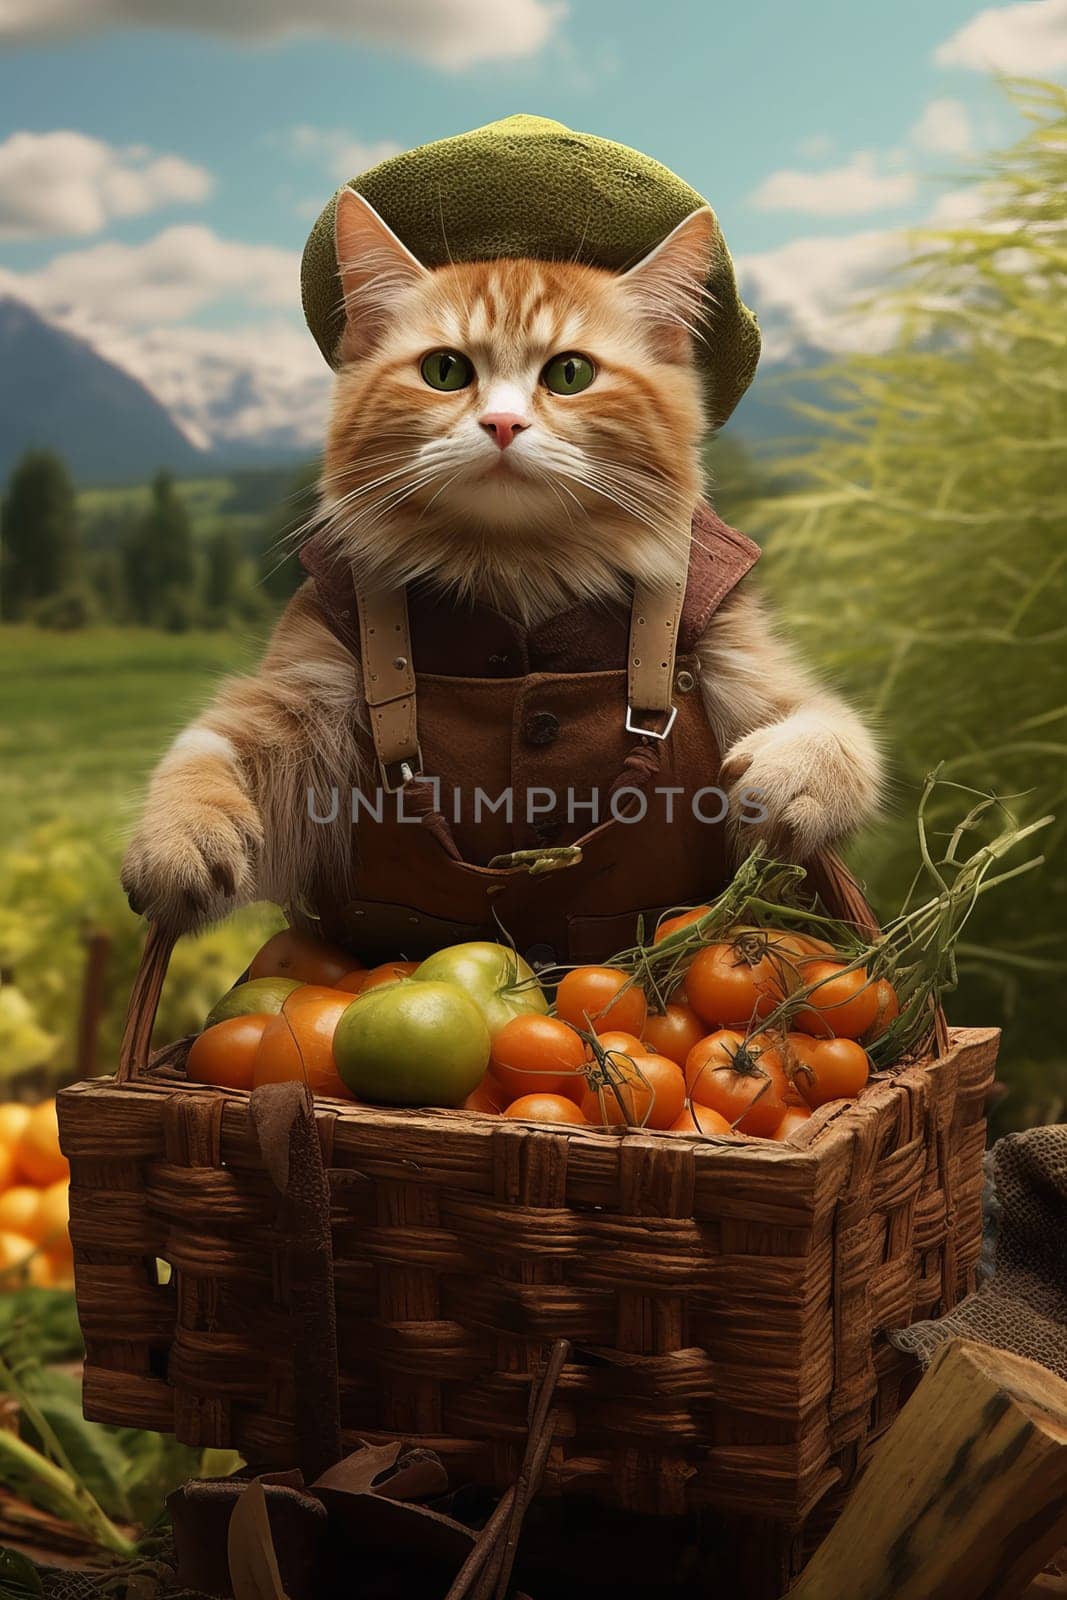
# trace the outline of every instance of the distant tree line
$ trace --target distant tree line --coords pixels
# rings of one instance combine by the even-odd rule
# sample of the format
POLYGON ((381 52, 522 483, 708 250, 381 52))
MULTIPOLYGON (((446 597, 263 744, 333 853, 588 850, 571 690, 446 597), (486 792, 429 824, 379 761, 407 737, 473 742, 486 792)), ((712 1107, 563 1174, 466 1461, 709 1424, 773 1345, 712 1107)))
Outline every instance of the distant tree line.
POLYGON ((0 504, 0 622, 27 621, 54 628, 76 628, 100 621, 181 631, 193 627, 218 627, 268 616, 296 590, 303 576, 291 536, 306 522, 317 471, 312 465, 301 470, 280 511, 264 519, 253 555, 232 528, 222 526, 197 539, 186 502, 169 472, 159 471, 152 481, 146 508, 110 518, 102 536, 99 521, 87 531, 71 478, 61 457, 49 450, 30 450, 16 463, 0 504))
MULTIPOLYGON (((298 557, 299 544, 312 530, 319 465, 310 462, 286 480, 280 470, 234 475, 223 513, 205 526, 194 521, 181 486, 164 470, 154 476, 145 507, 133 509, 121 494, 96 511, 84 512, 63 460, 51 450, 30 450, 17 462, 0 503, 0 622, 27 621, 54 628, 75 628, 102 621, 179 631, 194 627, 220 627, 267 618, 294 593, 304 576, 298 557)), ((708 448, 706 462, 710 494, 720 514, 744 527, 752 504, 775 491, 765 462, 751 455, 739 439, 717 437, 708 448)))

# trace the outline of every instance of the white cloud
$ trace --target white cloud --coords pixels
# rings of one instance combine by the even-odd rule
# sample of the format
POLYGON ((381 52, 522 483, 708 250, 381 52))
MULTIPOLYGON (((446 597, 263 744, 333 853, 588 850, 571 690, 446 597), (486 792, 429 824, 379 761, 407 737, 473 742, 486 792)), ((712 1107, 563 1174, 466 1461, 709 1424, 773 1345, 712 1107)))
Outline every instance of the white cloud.
POLYGON ((0 146, 0 238, 29 238, 68 235, 87 235, 101 230, 110 220, 143 214, 166 205, 201 201, 211 192, 212 180, 207 171, 172 154, 155 155, 142 146, 116 147, 71 129, 40 133, 24 131, 13 133, 0 146))
POLYGON ((321 161, 328 172, 340 182, 356 176, 389 157, 400 153, 403 147, 395 141, 387 139, 368 141, 354 139, 342 130, 332 130, 302 125, 293 128, 289 137, 273 141, 282 144, 292 151, 310 156, 321 161))
POLYGON ((89 326, 136 326, 177 323, 226 299, 236 299, 243 307, 289 309, 299 305, 299 253, 270 246, 247 244, 221 238, 206 226, 193 224, 171 227, 138 245, 109 241, 57 255, 23 281, 33 301, 47 310, 75 313, 89 326))
POLYGON ((974 145, 970 118, 964 104, 951 98, 938 98, 929 102, 911 130, 910 139, 921 150, 955 156, 969 155, 974 145))
POLYGON ((239 38, 271 40, 287 36, 317 34, 354 38, 369 44, 396 48, 443 68, 457 70, 483 62, 526 58, 537 54, 553 34, 567 9, 561 0, 507 0, 506 4, 488 5, 482 0, 305 0, 297 7, 289 0, 2 0, 0 7, 0 41, 16 42, 135 26, 191 29, 239 38))
POLYGON ((819 216, 861 215, 905 204, 916 194, 916 180, 913 173, 882 171, 872 152, 857 152, 845 165, 818 173, 784 169, 768 176, 753 193, 750 203, 759 209, 770 211, 796 211, 819 216))
MULTIPOLYGON (((947 190, 939 195, 925 224, 929 227, 950 229, 969 226, 988 212, 991 196, 988 187, 978 182, 960 188, 947 190)), ((987 231, 992 231, 988 219, 984 225, 987 231)))
POLYGON ((204 226, 171 227, 136 247, 108 241, 59 254, 31 275, 0 270, 0 292, 13 294, 144 382, 196 444, 235 442, 312 446, 321 442, 331 374, 299 318, 299 254, 285 250, 222 239, 204 226), (222 328, 190 324, 187 318, 217 314, 227 317, 222 328))
POLYGON ((1067 68, 1067 0, 1021 0, 1021 3, 985 9, 972 18, 938 47, 933 58, 937 66, 1047 77, 1067 68))
POLYGON ((884 283, 893 269, 904 259, 908 248, 902 235, 892 230, 867 230, 847 237, 804 237, 777 248, 739 258, 737 263, 743 298, 759 315, 766 362, 786 361, 808 347, 835 353, 888 348, 896 331, 896 318, 883 312, 857 311, 856 302, 884 283))

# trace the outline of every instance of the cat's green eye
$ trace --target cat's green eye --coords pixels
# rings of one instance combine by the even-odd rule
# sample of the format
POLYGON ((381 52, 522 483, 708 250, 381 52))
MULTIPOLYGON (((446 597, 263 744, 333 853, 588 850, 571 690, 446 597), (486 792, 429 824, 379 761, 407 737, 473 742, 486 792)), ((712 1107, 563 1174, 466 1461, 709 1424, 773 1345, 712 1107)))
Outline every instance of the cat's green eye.
POLYGON ((450 392, 462 389, 469 385, 473 376, 473 367, 465 356, 455 351, 440 350, 432 352, 424 357, 421 364, 421 374, 426 383, 434 389, 450 392))
POLYGON ((592 362, 586 357, 577 353, 565 353, 554 358, 546 364, 540 379, 551 392, 561 395, 574 395, 588 388, 596 375, 596 370, 592 362))

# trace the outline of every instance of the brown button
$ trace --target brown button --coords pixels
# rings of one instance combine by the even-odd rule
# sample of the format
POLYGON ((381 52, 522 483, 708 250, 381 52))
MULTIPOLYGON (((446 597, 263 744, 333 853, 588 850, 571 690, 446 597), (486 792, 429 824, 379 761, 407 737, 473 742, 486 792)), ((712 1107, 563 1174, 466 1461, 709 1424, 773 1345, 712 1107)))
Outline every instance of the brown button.
POLYGON ((546 745, 552 742, 559 736, 561 729, 559 719, 552 713, 544 711, 534 713, 527 717, 523 725, 523 735, 527 742, 533 745, 546 745))

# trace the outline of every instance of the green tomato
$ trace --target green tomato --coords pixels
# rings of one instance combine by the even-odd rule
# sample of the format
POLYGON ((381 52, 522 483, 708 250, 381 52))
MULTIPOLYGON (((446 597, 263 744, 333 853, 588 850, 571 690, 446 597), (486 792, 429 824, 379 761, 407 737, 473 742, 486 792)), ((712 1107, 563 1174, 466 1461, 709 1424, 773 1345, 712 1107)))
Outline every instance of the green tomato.
POLYGON ((438 981, 456 984, 480 1007, 493 1039, 505 1024, 517 1016, 531 1013, 546 1014, 549 1005, 531 967, 509 947, 491 942, 476 941, 447 947, 428 957, 411 976, 413 981, 438 981))
POLYGON ((296 989, 302 986, 298 980, 279 977, 266 977, 248 981, 234 987, 218 1001, 209 1013, 204 1024, 205 1030, 219 1022, 238 1016, 254 1014, 278 1014, 288 996, 296 989))
POLYGON ((485 1075, 490 1051, 489 1031, 477 1004, 453 984, 441 982, 400 982, 377 988, 360 997, 344 1012, 334 1032, 333 1049, 339 1075, 357 1099, 381 1104, 435 1106, 458 1106, 485 1075))

